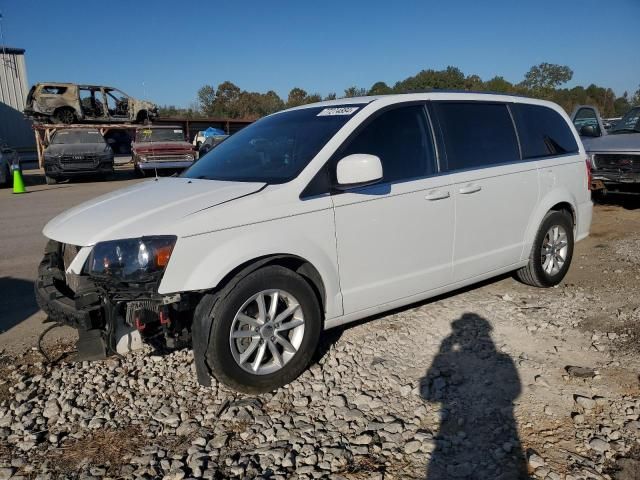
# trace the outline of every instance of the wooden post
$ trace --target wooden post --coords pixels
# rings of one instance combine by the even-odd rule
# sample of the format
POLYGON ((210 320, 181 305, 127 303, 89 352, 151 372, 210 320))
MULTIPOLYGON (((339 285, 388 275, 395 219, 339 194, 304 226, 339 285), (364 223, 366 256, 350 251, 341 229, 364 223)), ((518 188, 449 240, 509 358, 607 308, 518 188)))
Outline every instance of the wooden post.
POLYGON ((41 138, 40 133, 38 129, 34 129, 35 136, 36 140, 37 155, 39 168, 44 168, 44 162, 43 147, 41 138))

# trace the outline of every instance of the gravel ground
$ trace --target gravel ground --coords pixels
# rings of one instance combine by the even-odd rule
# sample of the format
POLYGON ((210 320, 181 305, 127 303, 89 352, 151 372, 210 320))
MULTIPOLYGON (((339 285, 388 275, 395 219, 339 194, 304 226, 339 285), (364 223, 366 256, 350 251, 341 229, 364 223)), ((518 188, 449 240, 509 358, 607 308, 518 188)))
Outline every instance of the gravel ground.
POLYGON ((597 206, 591 237, 577 246, 571 271, 563 285, 549 290, 534 289, 505 278, 328 333, 314 365, 292 384, 272 394, 251 397, 239 395, 218 384, 206 389, 196 384, 191 351, 157 352, 150 348, 122 358, 98 362, 44 364, 34 351, 0 358, 0 479, 17 478, 334 478, 514 479, 531 477, 545 479, 640 479, 640 354, 640 297, 636 296, 640 277, 640 211, 626 204, 597 206))

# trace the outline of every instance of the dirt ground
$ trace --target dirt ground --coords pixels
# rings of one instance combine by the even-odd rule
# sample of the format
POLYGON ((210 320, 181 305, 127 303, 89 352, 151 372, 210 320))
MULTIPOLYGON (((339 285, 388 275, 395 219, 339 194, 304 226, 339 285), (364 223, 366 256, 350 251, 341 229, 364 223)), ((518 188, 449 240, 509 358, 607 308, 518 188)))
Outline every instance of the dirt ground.
MULTIPOLYGON (((298 478, 322 478, 320 458, 328 458, 325 442, 337 438, 351 450, 350 469, 365 467, 379 478, 425 478, 469 478, 469 467, 493 469, 489 456, 502 474, 478 478, 510 478, 505 459, 527 459, 530 474, 542 479, 637 479, 640 465, 640 197, 611 196, 595 207, 590 237, 576 245, 572 266, 565 280, 554 289, 538 289, 526 286, 507 276, 332 331, 325 352, 303 376, 276 394, 260 397, 263 410, 247 412, 241 426, 235 417, 199 416, 202 402, 218 413, 233 394, 218 384, 210 389, 196 387, 189 364, 176 373, 176 367, 193 360, 189 352, 179 352, 162 360, 145 353, 126 361, 126 366, 143 378, 154 377, 153 389, 139 382, 125 385, 109 362, 43 366, 31 348, 41 319, 33 305, 23 310, 30 316, 0 334, 0 348, 10 346, 0 360, 0 410, 28 411, 16 398, 43 407, 92 377, 101 379, 83 401, 97 417, 107 395, 141 397, 124 412, 113 413, 104 428, 126 431, 135 425, 148 444, 173 438, 173 431, 154 416, 154 408, 169 404, 180 413, 180 427, 196 420, 203 438, 240 434, 243 440, 233 444, 233 461, 219 468, 224 478, 231 472, 282 468, 284 478, 294 478, 292 467, 251 464, 252 448, 273 448, 275 440, 265 440, 256 421, 272 425, 278 435, 296 435, 280 418, 299 415, 305 426, 315 423, 315 434, 302 450, 292 441, 278 440, 278 448, 295 455, 311 476, 294 471, 298 478), (21 393, 16 383, 26 385, 38 394, 34 397, 21 393), (30 335, 15 338, 27 324, 30 335), (399 423, 405 427, 401 433, 392 433, 399 423), (62 374, 65 382, 47 379, 62 374), (158 438, 159 424, 164 436, 158 438)), ((60 432, 61 438, 98 438, 101 431, 88 430, 81 414, 72 409, 63 423, 47 423, 50 432, 60 432)), ((24 465, 56 459, 57 445, 92 447, 88 443, 62 440, 49 446, 40 443, 24 453, 24 465)), ((0 229, 0 235, 13 251, 20 252, 22 271, 30 271, 23 261, 36 261, 41 253, 11 231, 0 229)), ((10 432, 19 446, 29 443, 32 433, 21 428, 40 414, 20 413, 22 420, 13 414, 10 432)), ((52 352, 61 353, 71 336, 62 334, 52 352)), ((18 454, 20 447, 0 447, 0 458, 18 454)), ((94 186, 87 184, 75 189, 74 196, 88 196, 94 186)), ((189 441, 174 457, 188 464, 189 441)), ((153 456, 144 471, 160 473, 153 456)), ((4 276, 16 261, 1 260, 4 276)), ((19 225, 25 238, 33 227, 19 225)), ((220 452, 206 448, 213 462, 220 452)), ((10 311, 11 301, 5 297, 3 309, 10 311)), ((30 302, 25 289, 20 305, 30 302)), ((366 478, 344 474, 344 478, 366 478)))

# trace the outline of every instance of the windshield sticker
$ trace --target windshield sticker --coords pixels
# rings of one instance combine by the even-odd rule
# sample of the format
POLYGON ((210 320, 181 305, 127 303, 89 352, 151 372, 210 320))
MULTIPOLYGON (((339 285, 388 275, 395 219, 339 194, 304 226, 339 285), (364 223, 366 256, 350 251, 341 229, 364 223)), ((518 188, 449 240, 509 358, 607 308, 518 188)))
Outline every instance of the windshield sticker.
POLYGON ((151 135, 152 134, 152 130, 148 129, 147 130, 143 130, 143 134, 147 135, 151 135))
POLYGON ((178 129, 174 129, 173 132, 174 133, 182 133, 182 130, 178 129))
POLYGON ((316 116, 347 116, 352 114, 360 108, 358 107, 337 107, 333 108, 326 108, 319 112, 316 116))

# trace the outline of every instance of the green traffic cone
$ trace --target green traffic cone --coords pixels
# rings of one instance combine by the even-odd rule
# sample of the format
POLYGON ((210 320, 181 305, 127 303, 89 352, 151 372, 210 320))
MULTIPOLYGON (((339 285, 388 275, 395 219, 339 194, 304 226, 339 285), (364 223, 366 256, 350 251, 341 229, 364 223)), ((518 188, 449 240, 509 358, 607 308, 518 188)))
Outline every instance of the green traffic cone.
POLYGON ((24 183, 20 168, 13 168, 13 194, 19 194, 26 193, 26 189, 24 183))

